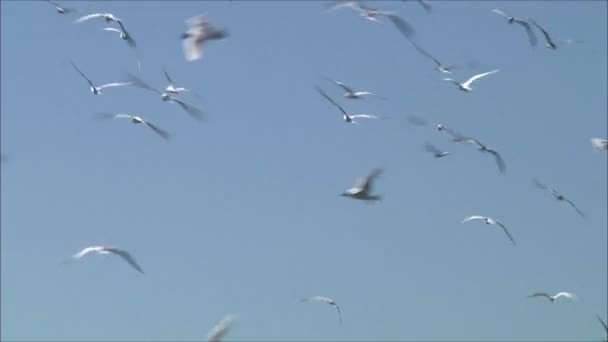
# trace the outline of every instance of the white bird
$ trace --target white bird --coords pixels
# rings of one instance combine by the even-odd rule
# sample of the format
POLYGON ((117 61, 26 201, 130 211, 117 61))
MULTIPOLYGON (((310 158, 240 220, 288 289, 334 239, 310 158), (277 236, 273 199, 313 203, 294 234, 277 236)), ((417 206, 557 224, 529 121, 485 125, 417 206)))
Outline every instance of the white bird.
POLYGON ((341 326, 343 325, 340 308, 339 307, 335 301, 329 298, 321 296, 313 296, 311 297, 302 299, 301 301, 304 302, 319 302, 334 306, 336 309, 338 313, 341 326))
POLYGON ((343 115, 343 120, 347 123, 351 123, 356 124, 358 123, 354 120, 359 118, 372 119, 383 119, 383 117, 375 116, 377 115, 363 114, 353 114, 351 115, 346 112, 343 108, 327 95, 323 90, 318 87, 315 87, 320 94, 341 111, 343 115))
POLYGON ((136 43, 132 36, 125 28, 122 22, 118 21, 120 28, 121 29, 117 29, 112 27, 108 27, 101 29, 103 30, 111 32, 118 32, 121 39, 126 41, 130 47, 134 50, 136 57, 138 68, 140 71, 141 69, 141 64, 136 48, 136 43))
POLYGON ((99 254, 112 254, 120 256, 124 260, 128 263, 135 269, 139 272, 143 274, 144 273, 142 269, 131 255, 127 252, 123 250, 111 247, 101 246, 91 246, 84 249, 72 256, 75 259, 79 259, 92 252, 95 252, 99 254))
POLYGON ((463 223, 470 222, 468 221, 475 220, 482 220, 488 225, 497 225, 501 227, 505 233, 509 238, 514 245, 516 244, 516 243, 512 236, 504 225, 500 222, 489 217, 476 215, 472 215, 472 216, 467 217, 461 222, 463 223))
POLYGON ((72 65, 79 74, 87 81, 91 88, 90 88, 92 93, 96 95, 102 94, 102 90, 106 88, 116 87, 123 86, 131 85, 133 83, 129 82, 118 82, 110 83, 99 86, 95 86, 91 80, 86 76, 85 76, 83 72, 79 70, 73 62, 71 62, 72 65))
POLYGON ((580 41, 569 39, 568 39, 557 41, 552 40, 548 32, 539 25, 534 21, 532 21, 533 25, 535 25, 543 34, 545 38, 546 42, 546 47, 550 49, 555 50, 557 49, 559 45, 578 43, 580 41))
POLYGON ((209 342, 218 342, 228 333, 237 317, 236 315, 227 315, 216 325, 208 332, 207 338, 209 342))
POLYGON ((87 21, 91 19, 102 19, 106 21, 106 23, 109 23, 113 21, 116 22, 122 22, 120 21, 122 20, 110 13, 92 13, 79 18, 74 22, 77 23, 81 23, 85 21, 87 21))
POLYGON ((426 143, 425 146, 426 151, 432 153, 435 158, 439 158, 447 156, 449 154, 451 154, 449 152, 440 150, 433 145, 429 143, 426 143))
POLYGON ((163 138, 168 140, 172 137, 165 131, 161 129, 157 126, 139 116, 129 115, 131 114, 113 113, 97 113, 97 117, 102 119, 106 118, 110 118, 114 119, 119 118, 129 119, 132 123, 137 124, 145 123, 146 125, 163 138))
POLYGON ((586 216, 572 201, 568 199, 556 190, 547 186, 539 181, 538 179, 533 179, 533 182, 537 188, 550 192, 554 197, 556 200, 560 201, 564 201, 568 203, 577 212, 581 218, 585 219, 587 217, 586 216))
POLYGON ((526 20, 514 17, 514 16, 509 15, 502 11, 498 9, 494 9, 490 12, 500 15, 506 19, 509 24, 515 23, 519 24, 525 29, 528 36, 529 41, 530 45, 534 47, 536 45, 537 41, 536 36, 533 31, 530 25, 526 20))
POLYGON ((168 84, 165 89, 165 93, 166 93, 172 96, 177 96, 182 92, 190 92, 190 90, 186 88, 182 87, 176 87, 174 83, 166 71, 164 71, 165 76, 168 82, 168 84))
POLYGON ((562 297, 568 298, 574 300, 576 299, 576 295, 574 293, 566 292, 560 292, 552 296, 547 293, 543 292, 538 292, 532 294, 528 296, 529 298, 536 297, 545 297, 549 299, 552 304, 557 298, 562 297))
POLYGON ((343 89, 345 92, 343 96, 346 98, 351 99, 361 99, 367 96, 372 96, 382 100, 386 100, 386 98, 384 97, 371 92, 365 91, 356 91, 351 87, 342 82, 336 81, 325 77, 326 80, 334 83, 343 89))
MULTIPOLYGON (((498 168, 500 173, 504 174, 506 170, 506 165, 500 154, 495 150, 486 146, 476 139, 468 137, 457 137, 451 141, 458 143, 462 142, 474 144, 478 146, 478 151, 483 152, 491 153, 494 157, 498 168)), ((442 126, 437 128, 440 130, 444 130, 447 129, 442 126)))
POLYGON ((458 65, 445 65, 441 63, 434 57, 429 53, 416 44, 413 40, 409 40, 410 42, 418 52, 434 61, 434 63, 437 65, 433 68, 437 71, 441 73, 447 74, 451 74, 453 69, 454 70, 462 67, 458 65))
POLYGON ((186 61, 191 62, 198 60, 203 56, 204 50, 204 45, 207 41, 224 39, 230 34, 224 29, 217 29, 211 25, 210 20, 205 16, 197 16, 187 20, 186 22, 189 27, 186 32, 181 35, 182 43, 186 61))
POLYGON ((177 104, 185 111, 194 118, 198 120, 203 120, 203 112, 199 109, 184 102, 172 96, 168 92, 153 88, 135 76, 129 73, 126 73, 126 76, 132 84, 133 86, 155 92, 161 95, 161 100, 164 102, 170 101, 177 104))
MULTIPOLYGON (((432 124, 433 127, 438 131, 443 131, 450 135, 455 140, 464 138, 464 136, 447 127, 442 124, 436 123, 438 124, 432 124)), ((418 126, 429 126, 428 122, 424 119, 418 116, 414 115, 408 115, 407 120, 412 124, 418 126)))
POLYGON ((604 151, 608 150, 608 139, 596 138, 598 137, 594 138, 591 138, 591 143, 593 147, 594 148, 599 151, 604 151))
POLYGON ((383 171, 381 168, 375 168, 366 178, 361 178, 357 180, 354 187, 347 190, 340 195, 356 199, 368 201, 377 201, 381 200, 381 196, 377 195, 371 195, 373 182, 383 171))
POLYGON ((465 92, 468 92, 472 90, 470 86, 473 82, 479 79, 492 74, 496 73, 501 70, 496 69, 498 70, 495 70, 479 74, 473 76, 463 83, 460 83, 450 78, 444 78, 445 81, 448 81, 454 84, 461 90, 465 92))

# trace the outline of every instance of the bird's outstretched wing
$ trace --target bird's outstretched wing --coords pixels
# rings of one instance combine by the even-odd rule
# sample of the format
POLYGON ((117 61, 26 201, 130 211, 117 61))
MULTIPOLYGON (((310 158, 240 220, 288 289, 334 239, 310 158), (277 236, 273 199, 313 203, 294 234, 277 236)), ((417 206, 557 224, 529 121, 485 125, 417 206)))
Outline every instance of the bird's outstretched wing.
POLYGON ((494 9, 490 12, 492 12, 499 15, 503 16, 505 18, 509 18, 510 16, 501 10, 499 9, 494 9))
POLYGON ((417 126, 424 126, 428 125, 428 123, 425 119, 415 115, 408 115, 407 119, 409 123, 410 123, 417 126))
POLYGON ((486 151, 492 154, 495 158, 497 166, 500 172, 504 174, 506 170, 506 165, 500 154, 496 151, 492 149, 486 149, 486 151))
POLYGON ((343 326, 343 322, 342 320, 340 307, 337 305, 335 305, 337 311, 339 316, 340 324, 342 326, 343 326))
POLYGON ((101 13, 93 13, 81 17, 76 20, 75 23, 80 23, 91 19, 100 18, 105 16, 105 14, 101 13))
POLYGON ((412 40, 410 38, 410 42, 418 52, 434 61, 434 63, 438 66, 442 65, 441 64, 438 60, 429 53, 423 49, 416 43, 412 40))
POLYGON ((90 253, 95 251, 99 251, 103 249, 102 247, 98 246, 92 246, 90 247, 85 248, 72 256, 74 259, 78 259, 90 253))
POLYGON ((176 98, 170 96, 170 100, 178 104, 180 107, 194 118, 198 120, 203 120, 204 113, 199 109, 191 105, 187 104, 180 100, 176 98))
POLYGON ((70 62, 76 71, 88 82, 91 87, 95 88, 95 87, 91 80, 87 78, 83 72, 71 61, 70 62))
POLYGON ((137 77, 127 72, 125 72, 125 76, 126 80, 134 86, 140 88, 152 91, 161 94, 163 92, 150 86, 143 81, 137 77))
POLYGON ((527 296, 529 297, 527 298, 538 297, 545 297, 549 299, 551 299, 551 296, 549 294, 542 292, 537 292, 527 296))
POLYGON ((497 221, 496 220, 496 224, 500 226, 503 230, 508 237, 515 246, 516 243, 514 239, 510 233, 505 226, 501 223, 497 221))
POLYGON ((366 114, 356 114, 349 116, 353 119, 361 118, 372 119, 382 119, 382 117, 374 115, 366 114))
POLYGON ((113 87, 117 87, 130 85, 133 83, 127 82, 114 82, 116 83, 111 83, 105 84, 101 86, 97 87, 97 89, 101 90, 101 89, 113 87))
POLYGON ((572 201, 566 198, 565 200, 571 207, 575 209, 575 210, 581 218, 585 219, 586 217, 585 213, 580 210, 572 201))
POLYGON ((415 35, 415 31, 412 26, 400 17, 398 15, 390 14, 391 15, 386 15, 388 18, 403 36, 409 39, 410 38, 415 35))
POLYGON ((596 316, 598 320, 603 327, 606 332, 607 335, 608 333, 608 325, 597 313, 596 316))
POLYGON ((532 47, 536 46, 537 42, 537 40, 536 36, 529 23, 526 21, 520 19, 516 19, 513 21, 521 25, 525 29, 528 36, 529 42, 532 47))
POLYGON ((548 190, 548 187, 537 179, 535 178, 533 178, 532 181, 534 185, 538 188, 542 190, 548 190))
POLYGON ((366 177, 361 180, 360 181, 359 188, 366 192, 371 192, 373 182, 383 171, 384 170, 380 168, 376 168, 366 177))
POLYGON ((479 79, 495 73, 500 71, 498 68, 497 70, 493 70, 488 72, 483 73, 472 76, 472 77, 462 84, 464 87, 468 87, 469 86, 475 81, 479 79))
POLYGON ((576 295, 574 293, 566 292, 559 292, 553 297, 555 298, 564 297, 575 300, 576 299, 576 295))
POLYGON ((155 125, 150 122, 146 120, 145 122, 149 128, 150 127, 153 130, 163 138, 167 140, 170 139, 171 136, 165 131, 161 129, 155 125))
POLYGON ((326 99, 340 110, 343 114, 348 116, 347 112, 336 102, 319 87, 315 85, 315 89, 326 99))
POLYGON ((555 45, 548 32, 542 28, 539 24, 534 21, 531 21, 533 25, 537 27, 543 34, 547 43, 551 45, 555 45))
POLYGON ((476 215, 472 215, 467 217, 460 223, 465 223, 474 220, 484 220, 487 218, 484 216, 476 215))
POLYGON ((164 72, 164 74, 169 84, 172 85, 174 84, 172 80, 166 71, 167 70, 163 70, 164 72))
POLYGON ((127 262, 135 269, 139 272, 143 274, 144 273, 142 269, 139 265, 135 260, 128 252, 114 248, 106 248, 106 252, 107 251, 114 254, 119 256, 125 260, 127 262))

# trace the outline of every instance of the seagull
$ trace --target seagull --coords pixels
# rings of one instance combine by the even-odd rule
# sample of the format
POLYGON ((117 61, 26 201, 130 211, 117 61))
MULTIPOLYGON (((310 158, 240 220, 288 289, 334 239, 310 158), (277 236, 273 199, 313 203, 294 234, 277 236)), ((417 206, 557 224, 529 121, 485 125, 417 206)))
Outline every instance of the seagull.
POLYGON ((229 331, 233 323, 237 317, 234 315, 227 315, 216 325, 208 332, 207 338, 209 342, 219 342, 229 331))
POLYGON ((472 90, 470 86, 473 82, 481 78, 495 73, 499 71, 499 69, 479 74, 473 76, 463 83, 460 83, 450 78, 444 78, 445 81, 448 81, 454 84, 461 90, 465 92, 468 92, 472 90))
POLYGON ((203 56, 204 51, 203 47, 206 42, 212 40, 219 40, 228 37, 228 31, 224 29, 217 29, 211 25, 210 20, 204 16, 197 16, 187 20, 186 22, 189 27, 186 32, 181 35, 182 43, 186 61, 191 62, 198 60, 203 56))
MULTIPOLYGON (((464 137, 462 135, 447 127, 441 124, 433 124, 433 125, 437 130, 438 131, 444 131, 448 134, 454 139, 460 139, 464 137)), ((412 124, 418 126, 427 126, 428 122, 424 119, 415 115, 408 115, 407 120, 412 124)))
POLYGON ((347 190, 340 195, 356 199, 370 201, 376 201, 381 200, 381 196, 377 195, 371 195, 372 186, 374 179, 380 175, 383 171, 382 169, 376 168, 365 178, 358 179, 354 187, 347 190))
POLYGON ((73 62, 71 62, 72 65, 81 76, 89 83, 91 91, 93 94, 98 95, 102 94, 102 90, 105 88, 116 87, 130 85, 133 83, 127 82, 118 82, 110 83, 99 86, 95 86, 90 79, 85 76, 84 73, 79 70, 73 62))
POLYGON ((507 14, 501 10, 499 9, 494 9, 490 12, 503 16, 506 19, 509 24, 511 24, 514 22, 520 24, 525 29, 528 36, 529 42, 532 47, 536 46, 537 41, 536 36, 533 31, 529 23, 525 20, 517 18, 513 16, 507 14))
POLYGON ((438 149, 433 145, 429 143, 426 143, 425 146, 426 151, 427 151, 433 154, 435 158, 439 158, 447 156, 450 153, 446 151, 442 151, 438 149))
POLYGON ((451 74, 454 69, 460 68, 460 66, 454 65, 444 65, 440 63, 437 59, 417 45, 414 41, 410 40, 410 43, 414 46, 416 50, 425 56, 431 59, 435 62, 436 66, 434 69, 440 73, 451 74))
POLYGON ((493 219, 489 217, 476 215, 472 215, 472 216, 467 217, 461 222, 463 223, 470 222, 468 221, 475 220, 484 220, 487 225, 497 225, 501 227, 505 233, 509 238, 514 245, 516 244, 516 243, 512 236, 504 225, 498 221, 493 219))
POLYGON ((556 200, 560 201, 564 201, 570 204, 570 206, 574 208, 579 215, 580 216, 584 219, 585 219, 586 215, 571 201, 554 189, 547 186, 542 183, 537 179, 533 179, 533 182, 539 189, 548 191, 554 196, 556 200))
POLYGON ((143 274, 144 273, 141 267, 137 263, 131 255, 127 252, 123 250, 111 247, 101 246, 91 246, 84 249, 74 255, 73 254, 73 259, 79 259, 88 254, 92 252, 95 252, 99 254, 114 254, 119 256, 127 262, 135 269, 139 272, 143 274))
POLYGON ((532 21, 533 25, 535 25, 543 34, 545 38, 546 42, 546 47, 550 49, 555 50, 557 49, 559 45, 570 44, 578 42, 578 41, 573 40, 569 39, 557 41, 553 41, 547 31, 542 28, 539 24, 534 21, 532 21))
POLYGON ((129 115, 131 114, 113 113, 97 113, 98 118, 113 118, 111 119, 120 118, 130 119, 132 123, 137 124, 145 123, 146 125, 163 138, 167 140, 171 138, 169 134, 155 125, 139 116, 129 115))
POLYGON ((344 97, 350 99, 361 99, 366 96, 372 96, 378 98, 382 100, 386 100, 386 98, 382 96, 366 91, 357 91, 353 90, 353 88, 349 86, 344 83, 327 78, 324 78, 327 80, 334 83, 343 89, 347 93, 344 93, 344 97))
POLYGON ((166 71, 164 71, 165 76, 169 84, 167 86, 164 91, 167 94, 173 96, 177 96, 182 92, 190 92, 190 90, 183 87, 176 87, 174 83, 166 71))
POLYGON ((141 65, 139 57, 137 54, 135 41, 132 37, 126 30, 122 22, 118 21, 120 28, 121 29, 117 29, 112 27, 108 27, 101 29, 103 30, 111 32, 115 32, 119 33, 121 39, 125 40, 128 44, 135 52, 137 61, 138 69, 141 70, 141 65))
POLYGON ((62 14, 78 13, 79 11, 75 9, 64 7, 53 1, 49 0, 48 1, 48 3, 53 6, 54 6, 56 10, 58 13, 64 15, 62 14))
POLYGON ((356 114, 350 115, 338 104, 325 93, 322 89, 317 86, 316 87, 317 91, 325 98, 331 103, 337 107, 343 114, 343 120, 347 123, 351 123, 355 124, 359 123, 354 120, 355 119, 361 118, 372 119, 382 119, 382 117, 366 114, 356 114))
POLYGON ((156 89, 148 85, 144 82, 132 74, 126 73, 126 77, 130 80, 133 86, 155 92, 161 95, 161 100, 164 102, 171 101, 177 104, 185 111, 195 119, 202 120, 203 114, 199 109, 188 104, 172 96, 167 92, 156 89))
POLYGON ((537 297, 545 297, 549 299, 552 304, 556 299, 560 297, 564 297, 569 298, 575 300, 577 296, 573 293, 565 292, 560 292, 552 296, 544 292, 538 292, 532 294, 528 296, 528 298, 537 297))
POLYGON ((602 319, 597 313, 596 316, 598 320, 603 327, 606 333, 606 337, 605 337, 604 341, 608 341, 608 327, 607 323, 603 320, 602 319))
POLYGON ((476 139, 467 137, 462 137, 460 138, 453 139, 453 142, 459 143, 460 142, 465 142, 477 145, 480 152, 486 152, 490 153, 494 156, 499 170, 502 175, 506 170, 506 166, 500 154, 496 151, 486 146, 476 139))
POLYGON ((338 313, 340 321, 341 326, 343 325, 340 308, 339 307, 335 301, 329 298, 321 296, 313 296, 311 297, 302 299, 301 301, 304 302, 319 302, 334 306, 336 309, 338 313))
MULTIPOLYGON (((433 10, 429 1, 425 0, 417 0, 417 1, 424 9, 426 11, 429 13, 432 13, 433 10)), ((412 0, 410 0, 401 0, 404 2, 408 2, 412 0)))
POLYGON ((604 151, 608 150, 608 139, 596 138, 591 138, 591 143, 593 147, 594 148, 599 151, 604 151))
POLYGON ((92 13, 94 14, 89 14, 82 17, 76 20, 75 23, 81 23, 88 20, 93 19, 103 19, 108 23, 113 22, 111 21, 118 22, 122 22, 120 21, 122 20, 110 13, 92 13))

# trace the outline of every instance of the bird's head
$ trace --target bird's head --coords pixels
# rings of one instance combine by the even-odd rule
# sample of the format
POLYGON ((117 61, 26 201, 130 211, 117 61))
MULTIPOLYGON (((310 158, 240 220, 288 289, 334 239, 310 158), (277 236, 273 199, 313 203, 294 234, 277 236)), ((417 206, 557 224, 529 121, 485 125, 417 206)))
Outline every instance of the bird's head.
POLYGON ((508 17, 507 20, 508 23, 511 24, 514 22, 515 18, 513 17, 508 17))
POLYGON ((163 93, 161 96, 161 100, 166 102, 167 101, 170 99, 170 95, 167 93, 163 93))

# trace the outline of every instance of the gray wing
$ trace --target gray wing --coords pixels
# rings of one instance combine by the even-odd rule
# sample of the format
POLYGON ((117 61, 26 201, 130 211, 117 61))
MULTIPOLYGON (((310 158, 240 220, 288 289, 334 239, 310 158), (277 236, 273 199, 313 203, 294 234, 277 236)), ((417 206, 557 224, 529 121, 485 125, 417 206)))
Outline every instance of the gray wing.
POLYGON ((80 71, 72 61, 70 61, 70 62, 76 71, 88 82, 90 86, 94 88, 95 87, 91 80, 86 77, 83 72, 80 71))
POLYGON ((583 219, 586 218, 586 215, 570 200, 566 198, 565 197, 565 201, 569 203, 571 207, 573 207, 576 211, 583 219))
POLYGON ((143 81, 137 77, 127 72, 125 73, 127 81, 132 83, 133 86, 144 89, 152 91, 157 93, 162 94, 162 92, 150 86, 143 81))
POLYGON ((551 38, 547 31, 546 31, 539 25, 534 21, 532 21, 532 24, 538 28, 543 34, 546 40, 549 44, 554 44, 554 43, 551 38))
POLYGON ((424 147, 425 147, 425 150, 429 152, 434 154, 438 154, 442 152, 433 145, 427 142, 424 147))
POLYGON ((161 129, 155 125, 149 122, 150 121, 145 121, 146 124, 153 130, 163 138, 167 140, 171 139, 170 138, 170 134, 169 134, 165 131, 161 129))
POLYGON ((505 233, 509 238, 514 245, 516 244, 515 240, 514 239, 505 226, 501 223, 497 221, 496 220, 497 225, 498 225, 502 228, 505 233))
POLYGON ((419 46, 412 40, 410 40, 410 42, 418 52, 429 58, 433 60, 437 66, 440 66, 441 64, 438 60, 431 55, 431 54, 424 50, 419 46))
POLYGON ((347 112, 336 102, 323 91, 320 87, 316 86, 315 85, 315 89, 326 99, 340 110, 343 114, 348 116, 347 112))
POLYGON ((414 125, 419 126, 425 126, 428 124, 426 120, 422 118, 415 115, 409 115, 407 118, 408 122, 414 125))
POLYGON ((144 273, 142 269, 128 252, 114 248, 107 248, 106 250, 109 252, 113 253, 121 257, 126 261, 134 268, 139 272, 143 274, 144 273))
POLYGON ((525 29, 528 36, 529 42, 532 47, 536 46, 537 40, 536 36, 531 27, 529 23, 523 20, 519 19, 515 19, 514 21, 521 25, 525 29))
POLYGON ((506 170, 506 165, 500 154, 498 152, 491 149, 487 149, 488 152, 494 155, 497 164, 498 170, 499 168, 500 173, 504 173, 506 170))
POLYGON ((336 309, 338 313, 341 326, 343 326, 343 323, 341 315, 341 311, 338 305, 335 305, 336 309))
POLYGON ((371 191, 373 182, 383 171, 381 168, 376 168, 362 181, 360 186, 363 191, 367 191, 367 192, 371 191))
POLYGON ((164 73, 169 84, 172 85, 173 85, 173 81, 172 80, 166 71, 165 69, 164 72, 164 73))
POLYGON ((130 47, 134 48, 136 47, 136 43, 135 41, 129 32, 128 33, 122 21, 118 21, 118 25, 119 25, 121 30, 126 36, 127 43, 128 43, 130 47))
POLYGON ((203 118, 204 113, 199 109, 193 106, 187 104, 180 100, 170 96, 170 100, 176 103, 185 111, 194 118, 198 120, 202 120, 203 118))
POLYGON ((548 187, 539 181, 538 179, 534 178, 532 180, 534 185, 538 188, 542 190, 548 190, 548 187))
POLYGON ((400 32, 403 35, 408 39, 412 37, 415 33, 415 31, 411 25, 397 15, 389 14, 391 15, 386 15, 393 24, 400 32))
POLYGON ((604 321, 603 320, 597 313, 596 316, 598 320, 604 328, 604 329, 606 332, 607 335, 608 333, 608 326, 606 322, 604 321))
POLYGON ((534 293, 528 296, 529 298, 534 297, 543 297, 550 298, 552 297, 548 294, 543 292, 536 292, 538 293, 534 293))
POLYGON ((418 0, 418 2, 424 9, 426 11, 430 13, 432 13, 433 10, 429 2, 430 1, 424 0, 418 0))

